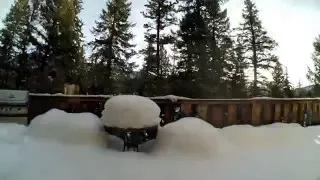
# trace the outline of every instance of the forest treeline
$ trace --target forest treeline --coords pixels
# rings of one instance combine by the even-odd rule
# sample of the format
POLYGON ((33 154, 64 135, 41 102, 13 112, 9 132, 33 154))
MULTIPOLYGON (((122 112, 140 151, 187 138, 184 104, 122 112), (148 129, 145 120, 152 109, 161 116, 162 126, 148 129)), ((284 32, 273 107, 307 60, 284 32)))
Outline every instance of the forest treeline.
POLYGON ((172 94, 194 98, 240 98, 261 96, 280 97, 292 97, 317 96, 320 91, 320 38, 315 39, 313 57, 315 67, 309 69, 308 78, 313 86, 310 91, 302 88, 295 89, 289 81, 287 69, 282 65, 275 53, 277 42, 269 36, 260 19, 257 5, 251 0, 244 0, 244 6, 241 23, 234 30, 230 26, 227 10, 222 8, 225 2, 221 0, 187 0, 183 1, 167 0, 148 0, 142 13, 144 17, 144 39, 146 46, 142 49, 137 49, 133 41, 134 35, 133 28, 136 22, 130 22, 132 3, 127 0, 108 0, 91 30, 95 40, 88 42, 84 41, 83 28, 83 23, 79 16, 84 7, 82 0, 16 0, 3 20, 3 25, 0 31, 0 88, 19 89, 27 89, 31 92, 44 93, 58 93, 63 92, 64 84, 79 84, 81 94, 137 94, 145 96, 154 96, 172 94), (133 59, 143 57, 143 65, 139 69, 133 59), (269 73, 273 76, 271 81, 264 76, 269 73), (85 56, 85 49, 89 49, 90 57, 85 56))

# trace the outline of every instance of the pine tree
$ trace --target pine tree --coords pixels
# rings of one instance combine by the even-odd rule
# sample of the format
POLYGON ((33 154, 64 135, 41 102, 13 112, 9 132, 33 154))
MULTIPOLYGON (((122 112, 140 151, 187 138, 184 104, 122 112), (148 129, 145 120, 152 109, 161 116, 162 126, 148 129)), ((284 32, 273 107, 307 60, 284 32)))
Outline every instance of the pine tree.
POLYGON ((270 94, 268 94, 272 97, 281 98, 285 97, 284 92, 284 87, 285 75, 283 71, 282 64, 279 62, 277 62, 272 73, 272 82, 270 82, 269 86, 270 94))
POLYGON ((205 9, 204 18, 207 25, 207 34, 209 58, 209 65, 212 79, 210 80, 210 84, 215 84, 210 88, 214 88, 214 96, 216 97, 218 96, 223 97, 226 91, 226 84, 225 80, 227 75, 228 67, 231 66, 227 63, 232 60, 233 47, 232 42, 230 35, 230 26, 229 19, 227 16, 227 9, 221 10, 221 4, 222 4, 221 0, 205 0, 204 3, 205 9))
POLYGON ((70 83, 75 83, 79 84, 78 79, 79 71, 77 74, 79 62, 83 62, 83 50, 82 31, 81 33, 82 24, 79 18, 79 14, 82 8, 82 2, 79 0, 43 0, 39 5, 39 15, 38 26, 32 28, 37 32, 37 37, 34 41, 37 45, 37 53, 40 58, 38 58, 39 70, 45 80, 48 75, 48 71, 53 70, 53 87, 52 92, 59 92, 63 91, 63 86, 65 82, 70 83))
POLYGON ((163 33, 165 29, 171 26, 175 23, 176 19, 175 10, 177 2, 175 2, 171 0, 148 0, 146 6, 145 4, 146 9, 145 12, 142 12, 143 16, 149 20, 149 22, 145 24, 144 25, 144 26, 147 30, 146 34, 148 35, 146 36, 155 36, 156 53, 157 73, 156 71, 157 77, 157 78, 161 78, 160 72, 161 66, 161 58, 160 54, 161 46, 164 46, 168 44, 172 44, 173 40, 171 35, 165 34, 163 33), (151 31, 153 31, 154 29, 155 33, 151 31))
POLYGON ((157 66, 156 55, 156 51, 153 45, 154 41, 155 41, 155 37, 151 35, 152 36, 145 34, 145 39, 147 43, 147 47, 139 52, 144 56, 144 62, 142 70, 143 78, 143 82, 141 85, 139 92, 140 95, 151 96, 155 96, 157 92, 156 91, 156 86, 157 66))
POLYGON ((314 51, 312 55, 313 65, 313 71, 309 66, 307 77, 313 87, 312 90, 314 94, 314 95, 319 96, 320 94, 320 34, 316 39, 314 43, 313 42, 314 50, 314 51))
POLYGON ((240 36, 242 37, 245 49, 245 52, 249 54, 248 59, 252 61, 250 63, 253 70, 254 77, 253 84, 253 96, 259 95, 259 85, 262 81, 259 81, 261 70, 268 70, 272 68, 274 63, 277 61, 277 57, 273 53, 273 51, 277 45, 275 41, 268 36, 266 30, 262 27, 261 22, 258 16, 258 12, 256 5, 250 0, 244 0, 245 6, 242 16, 243 18, 243 22, 240 26, 239 31, 240 29, 240 36))
POLYGON ((290 81, 289 82, 289 77, 287 67, 284 75, 284 80, 283 84, 284 88, 283 86, 284 90, 283 88, 284 96, 287 98, 292 98, 294 97, 294 93, 292 85, 290 81))
POLYGON ((301 98, 302 97, 306 97, 307 92, 302 86, 301 79, 298 83, 297 88, 295 90, 295 96, 301 98))
POLYGON ((204 19, 201 14, 203 5, 202 1, 198 0, 194 1, 190 0, 184 3, 181 8, 180 8, 183 14, 182 20, 180 22, 180 27, 177 33, 178 38, 177 41, 177 47, 179 54, 179 60, 177 63, 177 69, 178 73, 177 75, 179 80, 175 82, 176 86, 173 90, 174 93, 180 95, 190 97, 208 97, 209 92, 211 88, 205 87, 204 81, 209 78, 208 69, 208 59, 206 49, 206 35, 207 33, 204 19), (203 77, 204 79, 200 79, 203 77))
POLYGON ((92 60, 98 62, 100 67, 104 67, 101 69, 99 69, 101 76, 95 77, 98 79, 97 84, 103 84, 104 88, 105 88, 104 92, 109 94, 118 92, 116 86, 120 87, 115 83, 121 83, 121 81, 128 77, 132 72, 134 65, 135 64, 129 63, 130 58, 135 54, 134 47, 136 46, 130 42, 134 37, 130 29, 135 26, 131 22, 130 24, 129 19, 131 12, 131 2, 128 2, 128 0, 112 0, 107 2, 107 10, 102 10, 100 17, 92 31, 93 35, 95 36, 95 40, 90 43, 93 48, 93 53, 91 57, 92 60))
POLYGON ((229 89, 231 90, 230 95, 230 97, 235 98, 242 98, 247 97, 246 77, 245 72, 246 69, 248 64, 244 56, 244 48, 241 40, 238 36, 234 49, 234 56, 231 61, 231 68, 229 71, 229 80, 228 78, 229 84, 229 89))
POLYGON ((9 12, 3 21, 4 26, 0 33, 0 55, 1 63, 0 61, 1 68, 4 68, 5 73, 7 77, 1 77, 2 81, 2 86, 6 86, 9 77, 15 76, 15 82, 11 82, 11 86, 17 88, 22 89, 20 88, 26 89, 26 81, 28 80, 28 76, 31 69, 29 61, 29 55, 27 51, 29 44, 29 37, 31 34, 30 30, 31 12, 30 6, 28 0, 17 0, 11 7, 9 12))

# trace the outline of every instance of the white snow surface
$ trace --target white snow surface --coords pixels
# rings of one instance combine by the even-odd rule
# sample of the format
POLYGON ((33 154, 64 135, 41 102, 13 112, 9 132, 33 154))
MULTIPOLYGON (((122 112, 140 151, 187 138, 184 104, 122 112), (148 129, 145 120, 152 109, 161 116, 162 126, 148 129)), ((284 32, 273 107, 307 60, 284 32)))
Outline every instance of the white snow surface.
MULTIPOLYGON (((181 180, 210 180, 214 179, 225 180, 271 180, 315 180, 320 179, 319 167, 320 163, 320 127, 318 126, 304 128, 295 124, 284 124, 280 123, 258 127, 253 127, 248 125, 232 126, 221 129, 211 128, 209 125, 194 118, 187 118, 160 128, 159 135, 159 140, 152 144, 150 150, 137 153, 133 152, 121 152, 121 146, 116 150, 102 146, 98 146, 94 143, 85 143, 80 145, 71 140, 64 141, 62 136, 56 137, 55 132, 65 134, 70 130, 69 135, 75 138, 74 128, 63 127, 62 124, 80 127, 84 134, 96 125, 89 124, 90 118, 96 119, 95 115, 71 114, 66 114, 58 110, 52 110, 41 117, 44 123, 40 125, 34 121, 31 128, 13 124, 0 124, 0 180, 54 180, 58 179, 65 180, 99 180, 103 179, 118 180, 135 180, 140 179, 145 180, 149 179, 158 180, 168 179, 181 180), (213 148, 214 152, 199 156, 199 152, 204 150, 196 150, 196 146, 207 146, 213 148), (192 138, 185 143, 180 142, 181 148, 171 142, 181 138, 181 134, 188 137, 184 139, 192 138), (191 150, 182 150, 196 138, 200 139, 196 144, 191 144, 191 150), (209 140, 210 136, 212 145, 208 145, 206 140, 202 142, 201 138, 209 140), (170 132, 179 127, 184 129, 177 132, 170 132), (172 136, 163 135, 163 131, 168 131, 172 136), (62 121, 62 117, 71 122, 66 123, 62 121), (45 129, 39 132, 38 126, 45 129), (50 133, 54 138, 48 138, 50 133), (44 131, 49 131, 47 135, 44 131), (77 126, 76 122, 81 124, 77 126)), ((85 135, 77 134, 82 137, 85 135)))
POLYGON ((141 128, 155 126, 159 124, 161 120, 159 116, 160 116, 160 109, 158 105, 153 101, 148 98, 134 95, 120 95, 111 98, 106 101, 104 108, 102 112, 102 116, 101 118, 106 126, 122 128, 141 128))
POLYGON ((34 118, 31 123, 26 132, 27 135, 46 141, 54 141, 62 143, 75 144, 87 144, 101 146, 105 146, 107 141, 106 140, 106 134, 103 129, 103 124, 101 120, 95 115, 91 113, 68 113, 64 111, 56 109, 52 109, 47 112, 34 118))
POLYGON ((183 118, 176 122, 168 124, 162 128, 158 128, 158 133, 154 148, 152 153, 156 155, 165 156, 163 155, 186 156, 194 156, 207 158, 210 157, 218 156, 229 151, 234 149, 227 139, 220 135, 219 130, 214 127, 208 123, 200 119, 191 117, 186 117, 188 118, 183 118))

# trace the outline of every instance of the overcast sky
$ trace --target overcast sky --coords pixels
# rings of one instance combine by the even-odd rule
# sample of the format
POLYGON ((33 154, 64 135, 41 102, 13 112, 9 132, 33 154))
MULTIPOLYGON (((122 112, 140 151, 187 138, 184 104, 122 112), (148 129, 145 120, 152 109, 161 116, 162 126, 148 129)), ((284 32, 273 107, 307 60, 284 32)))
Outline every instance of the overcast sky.
MULTIPOLYGON (((303 85, 309 84, 306 78, 307 66, 312 65, 311 54, 313 52, 313 48, 312 44, 315 38, 320 32, 320 23, 317 22, 320 18, 320 0, 255 0, 256 3, 260 12, 260 17, 264 26, 267 30, 270 36, 278 42, 279 46, 277 50, 280 60, 284 65, 288 67, 289 75, 292 82, 296 85, 301 80, 303 85)), ((105 7, 105 0, 84 0, 84 9, 81 16, 85 24, 84 29, 84 33, 88 42, 92 37, 89 30, 94 25, 94 21, 97 19, 102 8, 105 7)), ((138 49, 143 48, 143 34, 144 30, 143 27, 144 20, 140 12, 144 10, 144 5, 147 0, 132 0, 133 4, 132 11, 133 9, 131 20, 138 25, 134 28, 135 40, 138 49)), ((232 26, 235 27, 241 22, 241 14, 243 6, 243 0, 230 0, 226 5, 232 26)), ((2 19, 14 0, 0 0, 0 16, 2 19)))

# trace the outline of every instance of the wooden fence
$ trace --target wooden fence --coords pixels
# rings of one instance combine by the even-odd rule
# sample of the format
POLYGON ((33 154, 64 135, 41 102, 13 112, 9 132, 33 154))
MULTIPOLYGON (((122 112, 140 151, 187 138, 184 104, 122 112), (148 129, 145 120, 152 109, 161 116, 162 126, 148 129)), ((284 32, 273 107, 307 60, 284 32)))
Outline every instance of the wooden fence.
MULTIPOLYGON (((220 128, 232 125, 241 124, 249 124, 255 126, 269 124, 277 122, 292 123, 298 123, 304 126, 320 124, 320 99, 308 98, 287 99, 267 98, 239 99, 180 99, 173 103, 170 99, 159 98, 150 98, 153 100, 159 105, 165 123, 169 123, 175 120, 176 115, 179 113, 178 108, 186 114, 191 114, 196 115, 216 127, 220 128)), ((30 94, 29 101, 29 106, 28 119, 31 120, 36 116, 45 112, 53 108, 61 109, 70 112, 78 113, 79 112, 92 112, 100 117, 104 104, 109 98, 108 96, 80 96, 76 95, 72 96, 44 95, 30 94)))

